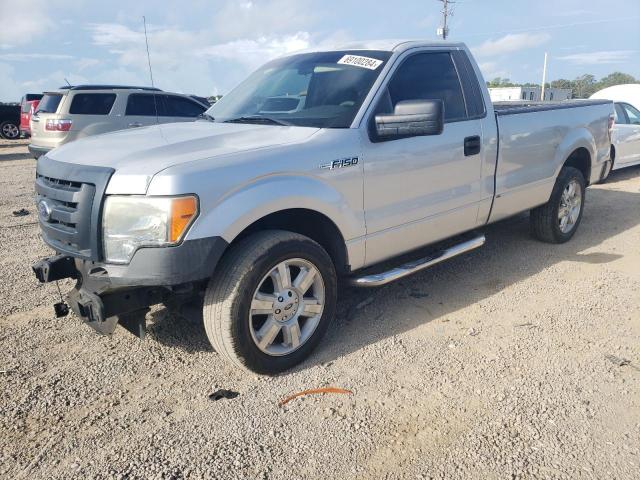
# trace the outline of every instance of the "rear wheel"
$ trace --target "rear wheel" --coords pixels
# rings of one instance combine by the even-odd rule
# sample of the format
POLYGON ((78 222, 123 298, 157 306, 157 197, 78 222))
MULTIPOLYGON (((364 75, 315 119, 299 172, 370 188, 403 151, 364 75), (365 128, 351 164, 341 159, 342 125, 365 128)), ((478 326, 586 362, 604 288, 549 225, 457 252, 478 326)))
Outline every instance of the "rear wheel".
POLYGON ((203 317, 208 338, 215 349, 220 355, 237 366, 261 374, 276 374, 293 367, 305 359, 320 341, 334 317, 337 293, 335 270, 331 259, 322 247, 310 239, 298 234, 282 231, 266 231, 249 236, 233 247, 223 258, 216 274, 209 283, 205 297, 203 317))
POLYGON ((586 182, 581 172, 573 167, 564 167, 561 171, 554 186, 550 199, 546 204, 531 210, 530 217, 532 235, 538 239, 550 243, 563 243, 571 239, 578 227, 582 217, 586 187, 586 182))
POLYGON ((3 138, 10 140, 17 139, 20 135, 20 131, 18 125, 11 121, 5 121, 0 124, 0 132, 3 138))

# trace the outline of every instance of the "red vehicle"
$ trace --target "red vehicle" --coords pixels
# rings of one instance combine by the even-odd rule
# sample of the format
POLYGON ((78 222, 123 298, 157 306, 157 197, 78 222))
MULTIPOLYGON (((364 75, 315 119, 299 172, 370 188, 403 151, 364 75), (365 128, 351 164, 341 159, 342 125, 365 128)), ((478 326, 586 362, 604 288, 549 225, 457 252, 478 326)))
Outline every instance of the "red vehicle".
POLYGON ((36 109, 43 95, 41 94, 27 94, 22 97, 21 104, 20 124, 19 128, 21 137, 29 137, 31 132, 30 131, 30 119, 33 113, 36 109))

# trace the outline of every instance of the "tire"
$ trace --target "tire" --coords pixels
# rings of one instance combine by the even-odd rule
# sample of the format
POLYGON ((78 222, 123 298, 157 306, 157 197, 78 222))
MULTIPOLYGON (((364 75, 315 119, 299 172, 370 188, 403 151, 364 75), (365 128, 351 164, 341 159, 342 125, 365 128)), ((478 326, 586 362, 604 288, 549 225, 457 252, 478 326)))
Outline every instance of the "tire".
POLYGON ((18 126, 12 121, 5 121, 0 124, 0 133, 2 137, 8 140, 12 140, 20 138, 20 131, 18 126))
POLYGON ((576 232, 581 220, 584 208, 586 188, 586 182, 581 172, 573 167, 563 167, 555 183, 550 199, 546 204, 531 210, 530 215, 531 232, 534 237, 544 242, 560 244, 569 241, 576 232), (579 196, 579 205, 575 205, 575 196, 569 207, 563 207, 566 199, 567 190, 573 184, 579 196), (563 220, 559 214, 568 213, 569 219, 563 226, 563 220))
POLYGON ((275 375, 293 367, 307 358, 325 334, 335 315, 337 292, 337 278, 332 260, 321 246, 305 236, 285 231, 269 230, 250 235, 232 247, 223 257, 207 288, 203 309, 203 320, 208 339, 220 356, 240 368, 260 374, 275 375), (281 271, 292 280, 282 282, 281 271), (305 279, 299 289, 296 280, 305 279))

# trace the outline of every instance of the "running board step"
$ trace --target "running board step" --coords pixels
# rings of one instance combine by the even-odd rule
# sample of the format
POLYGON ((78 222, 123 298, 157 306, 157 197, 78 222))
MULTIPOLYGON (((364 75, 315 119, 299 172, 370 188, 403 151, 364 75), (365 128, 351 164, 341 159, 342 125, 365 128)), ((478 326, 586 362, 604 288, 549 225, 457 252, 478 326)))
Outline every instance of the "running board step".
POLYGON ((363 287, 375 287, 384 285, 430 267, 451 258, 483 246, 485 242, 485 236, 481 235, 471 239, 444 249, 438 251, 428 256, 412 261, 406 263, 387 271, 358 277, 354 277, 350 279, 350 284, 354 286, 363 287))

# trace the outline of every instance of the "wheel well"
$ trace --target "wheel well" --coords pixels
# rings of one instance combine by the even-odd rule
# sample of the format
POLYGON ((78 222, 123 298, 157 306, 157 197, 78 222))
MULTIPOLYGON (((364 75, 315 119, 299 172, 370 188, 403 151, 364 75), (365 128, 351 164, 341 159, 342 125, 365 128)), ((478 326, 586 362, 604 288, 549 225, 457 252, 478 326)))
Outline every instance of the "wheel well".
POLYGON ((322 246, 331 257, 338 274, 349 272, 347 251, 344 239, 336 225, 325 215, 310 209, 288 209, 267 215, 247 227, 234 239, 233 243, 255 232, 270 229, 278 229, 301 234, 310 238, 322 246))
POLYGON ((584 178, 587 185, 589 184, 591 169, 591 157, 587 149, 583 147, 581 147, 572 152, 565 162, 563 166, 570 166, 578 169, 582 173, 584 178))

